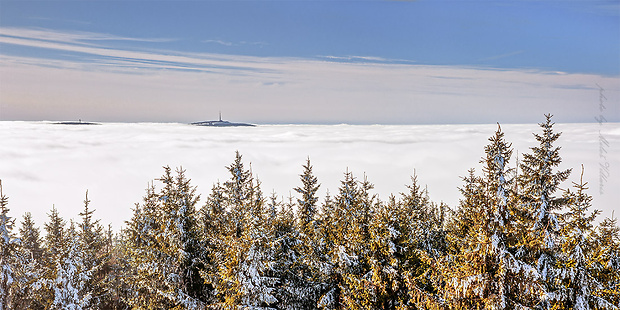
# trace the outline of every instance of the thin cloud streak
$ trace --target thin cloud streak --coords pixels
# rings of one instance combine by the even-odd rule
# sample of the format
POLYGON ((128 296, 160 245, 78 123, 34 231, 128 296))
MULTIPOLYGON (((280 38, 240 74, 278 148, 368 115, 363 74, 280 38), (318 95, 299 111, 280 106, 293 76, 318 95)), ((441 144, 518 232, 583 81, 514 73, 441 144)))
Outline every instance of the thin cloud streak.
POLYGON ((220 40, 205 40, 202 42, 207 43, 213 43, 226 46, 231 46, 235 45, 231 42, 220 40))
POLYGON ((204 40, 201 42, 206 43, 210 43, 217 44, 229 47, 234 46, 252 45, 257 46, 264 46, 269 45, 265 42, 249 42, 245 41, 235 42, 220 40, 208 39, 210 40, 204 40))
POLYGON ((515 51, 498 55, 493 56, 481 59, 479 60, 481 61, 485 61, 501 59, 510 57, 521 54, 525 52, 524 50, 517 50, 519 51, 515 51))
POLYGON ((0 36, 4 36, 18 38, 33 40, 46 41, 62 43, 67 43, 79 45, 93 45, 92 43, 88 43, 88 41, 122 41, 145 42, 159 43, 164 42, 170 42, 175 41, 175 39, 163 38, 141 38, 123 37, 109 34, 77 31, 58 31, 42 28, 27 28, 5 27, 0 27, 0 36))
MULTIPOLYGON (((47 41, 18 38, 17 37, 0 37, 0 43, 30 47, 40 48, 87 54, 92 56, 107 57, 108 59, 104 58, 96 59, 101 63, 115 64, 116 60, 121 59, 137 62, 145 63, 155 61, 166 63, 171 63, 184 64, 198 70, 202 67, 226 67, 232 69, 246 69, 248 70, 269 69, 264 66, 261 67, 256 61, 250 66, 241 62, 236 62, 228 60, 218 60, 217 57, 212 58, 207 54, 203 54, 200 58, 195 55, 191 57, 179 55, 160 54, 149 52, 131 51, 127 50, 107 48, 73 44, 66 44, 72 40, 47 41)), ((171 67, 162 66, 161 69, 171 69, 171 67)), ((48 61, 44 58, 40 58, 42 63, 48 61)))

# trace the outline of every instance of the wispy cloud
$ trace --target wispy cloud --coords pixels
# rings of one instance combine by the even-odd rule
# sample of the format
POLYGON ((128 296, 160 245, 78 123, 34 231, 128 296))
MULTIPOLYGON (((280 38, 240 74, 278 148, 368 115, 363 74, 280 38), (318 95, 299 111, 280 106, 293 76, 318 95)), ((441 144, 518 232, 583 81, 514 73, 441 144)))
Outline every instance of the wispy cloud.
POLYGON ((204 43, 208 43, 217 44, 230 47, 233 46, 241 46, 245 45, 256 46, 265 46, 269 44, 265 42, 253 42, 243 41, 235 42, 227 41, 216 39, 210 39, 209 40, 205 40, 201 41, 204 43))
POLYGON ((365 61, 382 62, 386 61, 386 59, 381 57, 363 56, 333 56, 329 55, 327 56, 320 56, 320 57, 331 60, 335 60, 342 61, 340 60, 349 61, 354 61, 358 60, 365 61))
MULTIPOLYGON (((0 43, 33 48, 40 48, 88 55, 87 59, 82 57, 87 62, 109 67, 113 66, 152 69, 175 69, 205 71, 217 71, 222 73, 229 71, 248 70, 252 71, 266 69, 255 57, 251 62, 248 58, 238 57, 234 58, 223 55, 192 53, 184 53, 175 51, 130 49, 117 47, 104 41, 166 42, 171 40, 167 39, 150 39, 121 37, 104 34, 77 32, 63 32, 40 29, 0 28, 0 43), (100 44, 90 43, 94 41, 100 44)), ((50 58, 40 58, 41 62, 48 62, 50 58)), ((79 57, 73 60, 79 63, 79 57)))
POLYGON ((359 56, 351 55, 345 56, 325 55, 321 55, 316 58, 337 62, 363 63, 389 63, 412 64, 416 62, 411 60, 397 59, 390 59, 381 57, 371 56, 359 56))
POLYGON ((526 51, 523 50, 517 50, 519 51, 515 51, 501 54, 488 57, 480 59, 479 61, 485 61, 501 59, 510 57, 522 54, 526 51))
POLYGON ((31 16, 30 18, 31 20, 50 21, 66 23, 70 24, 89 25, 93 23, 89 21, 70 19, 62 19, 52 18, 37 16, 31 16))
POLYGON ((213 43, 226 46, 233 46, 234 44, 232 42, 220 40, 205 40, 202 42, 207 43, 213 43))
POLYGON ((169 42, 174 41, 174 39, 164 38, 139 38, 125 37, 108 34, 88 32, 72 31, 58 31, 41 28, 28 28, 6 27, 0 27, 0 37, 24 39, 29 40, 71 44, 80 45, 93 45, 93 42, 110 41, 122 41, 145 42, 169 42))

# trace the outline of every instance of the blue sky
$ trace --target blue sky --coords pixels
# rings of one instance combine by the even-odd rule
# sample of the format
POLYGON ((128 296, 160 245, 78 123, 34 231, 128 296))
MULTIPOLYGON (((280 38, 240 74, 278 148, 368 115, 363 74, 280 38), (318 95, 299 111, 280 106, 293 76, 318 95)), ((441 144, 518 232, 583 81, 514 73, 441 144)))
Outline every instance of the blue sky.
MULTIPOLYGON (((0 119, 31 119, 46 118, 42 113, 27 113, 25 105, 36 106, 37 98, 20 98, 29 79, 24 67, 19 70, 14 66, 26 64, 68 70, 83 70, 89 74, 125 69, 128 63, 138 64, 140 75, 154 77, 175 70, 187 72, 214 72, 206 69, 244 68, 248 71, 277 74, 287 71, 278 79, 265 81, 265 75, 244 83, 267 85, 289 85, 300 83, 289 78, 306 75, 296 71, 297 65, 287 66, 285 70, 277 65, 311 61, 319 64, 334 63, 327 71, 348 63, 365 69, 369 76, 379 66, 392 68, 381 83, 372 83, 372 79, 357 81, 362 85, 394 84, 391 79, 408 77, 395 72, 432 66, 471 70, 458 76, 477 77, 481 70, 495 70, 506 79, 506 72, 556 72, 584 78, 578 82, 551 83, 557 88, 584 89, 595 92, 602 82, 611 100, 613 117, 617 117, 616 97, 620 72, 620 1, 122 1, 0 1, 0 76, 9 95, 0 96, 0 119), (226 59, 218 64, 200 64, 206 59, 226 59), (168 59, 163 56, 188 56, 193 60, 168 59), (250 65, 261 63, 260 69, 250 65), (14 74, 14 69, 25 75, 14 74)), ((255 117, 242 113, 238 116, 251 121, 280 122, 369 122, 371 118, 347 116, 333 119, 305 117, 303 108, 293 106, 294 111, 281 118, 255 117)), ((121 110, 102 112, 101 105, 115 99, 111 97, 91 103, 95 106, 89 117, 112 121, 187 121, 181 115, 165 118, 166 111, 143 119, 117 115, 121 110)), ((223 100, 225 93, 213 96, 218 102, 199 112, 211 109, 237 110, 250 107, 247 98, 223 100)), ((457 116, 447 116, 445 122, 491 122, 498 118, 511 122, 533 121, 533 116, 510 118, 494 113, 485 118, 459 120, 457 116)), ((332 102, 358 100, 352 97, 341 98, 336 89, 327 90, 323 84, 323 92, 312 99, 332 102)), ((395 106, 418 96, 413 89, 400 89, 402 95, 391 100, 395 106)), ((266 102, 290 102, 291 95, 279 97, 272 92, 266 102)), ((575 115, 563 117, 566 121, 587 121, 578 117, 584 111, 575 111, 575 115)), ((408 123, 407 119, 381 117, 381 122, 408 123)), ((455 92, 454 85, 432 91, 444 94, 455 92)), ((135 100, 150 100, 145 89, 135 95, 135 100)), ((340 76, 355 85, 356 74, 340 76)), ((360 102, 360 110, 378 103, 360 102)), ((522 86, 533 77, 525 77, 517 82, 522 86)), ((71 107, 47 102, 51 106, 62 109, 71 107)), ((254 88, 242 89, 254 98, 254 88)), ((59 114, 48 114, 48 118, 64 118, 59 114)), ((435 97, 436 101, 453 100, 447 97, 435 97)), ((103 81, 92 78, 93 87, 103 81)), ((431 122, 443 122, 438 114, 431 122)), ((109 88, 104 92, 129 90, 109 88)), ((353 91, 346 84, 342 92, 353 91)), ((198 96, 186 99, 198 103, 198 96)), ((403 108, 394 110, 395 114, 403 113, 403 108)), ((471 88, 478 89, 483 84, 474 84, 471 88)), ((48 76, 61 73, 47 71, 48 76)), ((49 90, 55 81, 50 78, 49 90)), ((341 107, 343 114, 350 107, 341 107)), ((384 85, 383 93, 391 89, 384 85)))

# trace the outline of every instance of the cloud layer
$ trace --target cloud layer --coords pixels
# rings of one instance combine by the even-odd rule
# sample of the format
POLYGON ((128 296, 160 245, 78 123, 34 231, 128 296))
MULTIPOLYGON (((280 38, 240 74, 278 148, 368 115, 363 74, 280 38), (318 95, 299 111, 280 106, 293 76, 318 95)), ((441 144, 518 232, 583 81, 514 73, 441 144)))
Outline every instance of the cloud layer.
MULTIPOLYGON (((0 175, 13 217, 20 217, 26 211, 32 212, 38 226, 47 220, 46 215, 54 204, 65 218, 77 218, 86 190, 103 224, 112 223, 116 230, 131 216, 131 207, 141 199, 149 182, 161 176, 163 165, 185 168, 204 199, 215 182, 228 180, 229 175, 225 167, 232 162, 236 149, 242 153, 244 160, 263 183, 263 190, 268 196, 274 189, 279 196, 294 195, 293 187, 298 186, 302 165, 309 156, 314 166, 314 171, 322 185, 320 192, 322 198, 328 189, 332 195, 337 193, 343 173, 347 169, 360 179, 365 174, 376 186, 374 191, 384 200, 390 195, 405 191, 415 169, 422 184, 427 184, 432 200, 443 201, 453 207, 458 204, 460 179, 472 167, 480 171, 479 161, 488 138, 496 131, 497 125, 419 125, 415 126, 287 125, 270 125, 251 128, 213 128, 176 124, 143 123, 139 124, 106 123, 99 126, 71 126, 55 125, 44 122, 0 122, 0 175)), ((620 170, 620 123, 595 124, 557 124, 556 129, 564 133, 558 142, 563 160, 562 169, 575 168, 570 180, 578 182, 580 163, 585 167, 584 180, 589 182, 594 207, 603 210, 603 216, 609 216, 620 199, 620 170), (610 145, 605 148, 611 169, 600 193, 599 170, 599 129, 610 145)), ((531 133, 540 131, 536 124, 502 125, 507 141, 512 142, 515 149, 511 165, 536 143, 531 133)), ((571 186, 568 180, 561 187, 571 186)))

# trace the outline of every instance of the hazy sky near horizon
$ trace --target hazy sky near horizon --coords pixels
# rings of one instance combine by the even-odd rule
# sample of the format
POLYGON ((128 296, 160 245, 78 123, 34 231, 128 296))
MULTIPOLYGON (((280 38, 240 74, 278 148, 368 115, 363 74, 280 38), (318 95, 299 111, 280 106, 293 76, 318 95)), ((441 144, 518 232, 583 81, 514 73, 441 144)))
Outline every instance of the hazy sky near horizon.
POLYGON ((227 1, 0 1, 0 120, 69 120, 82 119, 113 122, 188 122, 217 118, 218 111, 222 111, 225 119, 261 123, 350 123, 354 124, 481 123, 528 123, 541 121, 543 113, 554 113, 556 122, 592 122, 602 112, 608 121, 620 122, 620 1, 227 1), (605 95, 605 110, 600 110, 599 97, 605 95))

